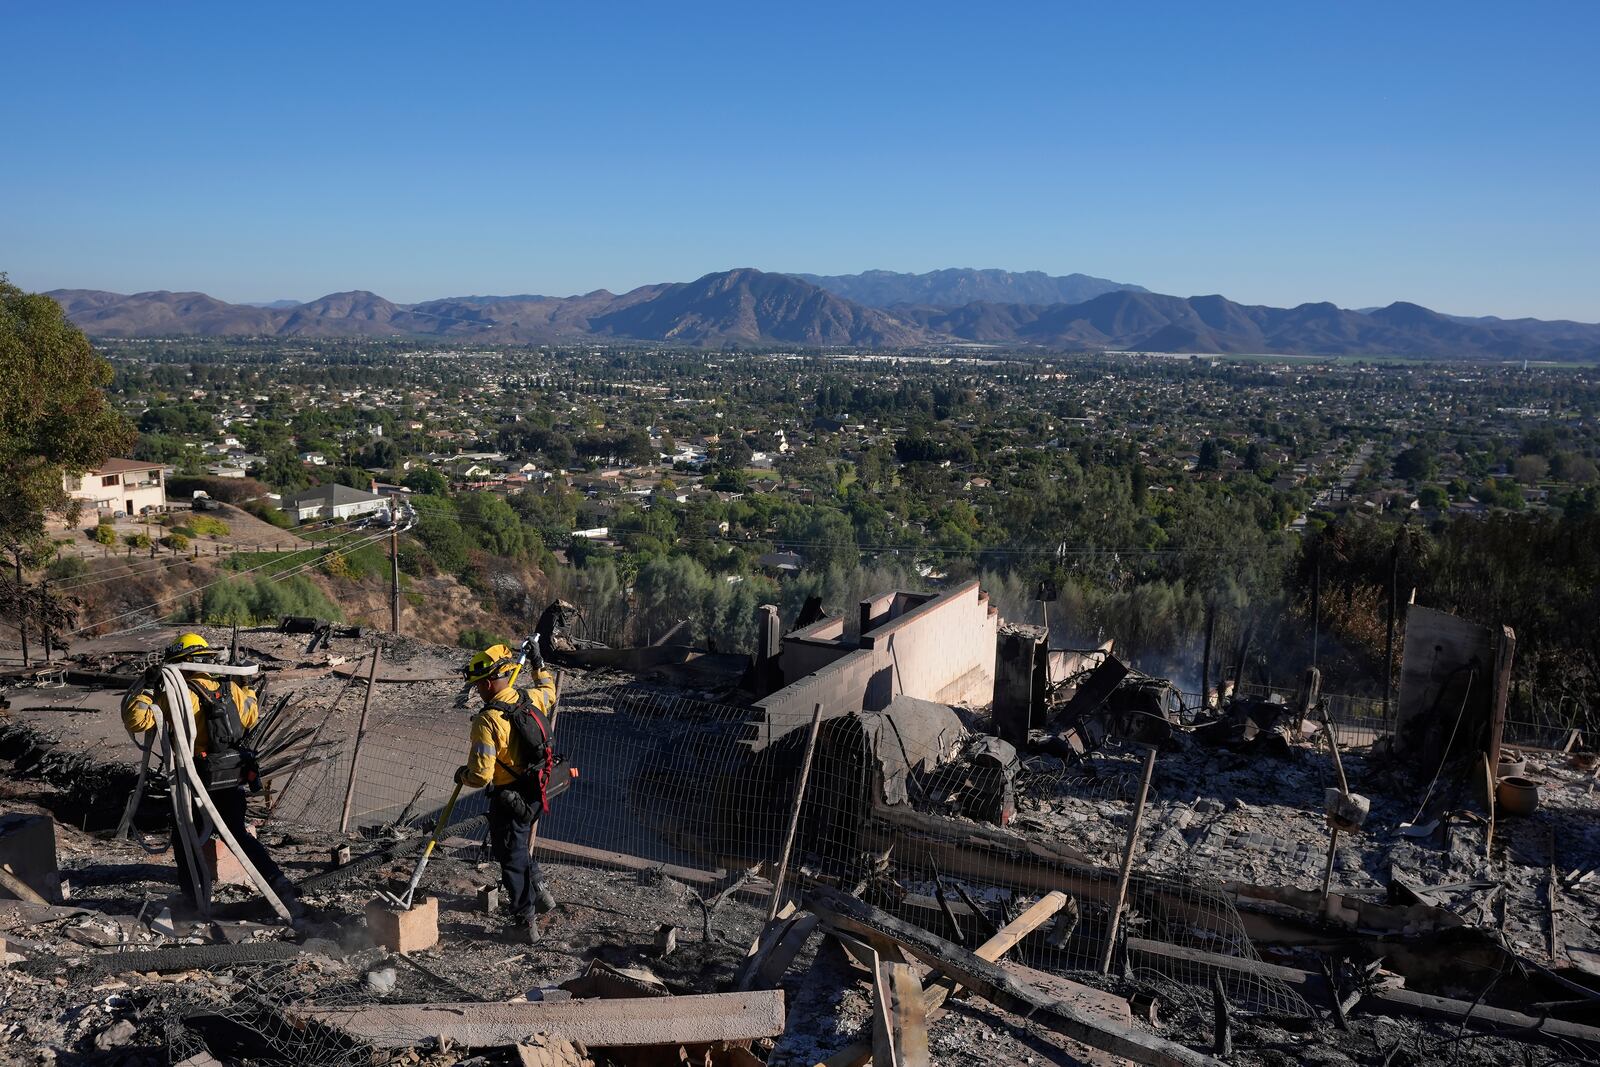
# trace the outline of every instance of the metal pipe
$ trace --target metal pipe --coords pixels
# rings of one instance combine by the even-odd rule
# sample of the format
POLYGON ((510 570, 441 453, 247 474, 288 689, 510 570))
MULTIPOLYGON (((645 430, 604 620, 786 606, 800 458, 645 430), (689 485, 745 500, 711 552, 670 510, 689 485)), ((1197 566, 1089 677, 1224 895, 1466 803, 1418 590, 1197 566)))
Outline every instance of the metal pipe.
POLYGON ((774 884, 767 917, 769 923, 775 920, 779 909, 793 846, 798 829, 803 801, 809 778, 820 727, 822 703, 815 704, 801 767, 796 783, 789 823, 774 880, 774 884))
POLYGON ((367 690, 364 699, 355 737, 339 829, 341 833, 347 831, 350 817, 361 748, 364 736, 380 658, 379 646, 374 646, 372 660, 369 670, 367 690))
POLYGON ((1099 970, 1102 975, 1108 973, 1115 947, 1117 934, 1125 904, 1134 856, 1153 772, 1157 749, 1150 745, 1146 751, 1140 784, 1123 852, 1116 896, 1109 921, 1105 946, 1101 957, 1099 970))

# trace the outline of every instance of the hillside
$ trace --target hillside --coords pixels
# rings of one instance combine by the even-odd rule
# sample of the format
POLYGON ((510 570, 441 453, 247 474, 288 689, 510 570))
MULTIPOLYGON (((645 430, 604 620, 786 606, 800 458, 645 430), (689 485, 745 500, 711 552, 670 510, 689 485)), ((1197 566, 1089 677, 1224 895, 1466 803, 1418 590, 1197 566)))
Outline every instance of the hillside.
POLYGON ((646 299, 605 311, 589 320, 590 331, 602 335, 693 344, 755 343, 780 342, 817 346, 893 347, 918 344, 928 340, 928 333, 879 310, 867 308, 790 277, 748 269, 739 269, 657 289, 646 299))
MULTIPOLYGON (((1405 301, 1357 312, 1320 301, 1287 308, 1240 304, 1217 295, 1182 298, 1122 287, 1076 302, 1021 302, 975 299, 954 307, 928 302, 872 307, 796 277, 742 268, 709 274, 694 281, 643 286, 620 295, 604 290, 573 296, 452 297, 402 306, 365 290, 337 293, 291 307, 236 306, 199 293, 147 292, 129 296, 83 289, 50 292, 84 331, 100 337, 238 336, 471 338, 484 343, 523 343, 604 338, 710 347, 791 345, 863 348, 898 348, 963 342, 1057 350, 1110 349, 1188 353, 1254 353, 1395 356, 1477 360, 1529 359, 1567 361, 1600 360, 1600 323, 1447 316, 1405 301)), ((1032 284, 1030 276, 990 272, 953 272, 976 276, 1000 275, 1032 284)))
POLYGON ((888 308, 898 305, 923 305, 942 308, 955 308, 974 303, 1033 304, 1076 304, 1114 290, 1148 292, 1142 287, 1077 273, 1054 277, 1039 271, 1013 272, 1004 270, 959 268, 937 270, 919 274, 875 270, 849 275, 824 276, 797 272, 793 276, 839 296, 871 307, 888 308))

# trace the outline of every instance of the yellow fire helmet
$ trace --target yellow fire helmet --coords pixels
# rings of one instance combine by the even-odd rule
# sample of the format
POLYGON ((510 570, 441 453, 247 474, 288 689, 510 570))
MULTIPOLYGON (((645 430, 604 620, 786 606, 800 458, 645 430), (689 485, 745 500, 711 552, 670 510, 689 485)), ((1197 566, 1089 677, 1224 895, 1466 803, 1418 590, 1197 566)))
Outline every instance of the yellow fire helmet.
POLYGON ((476 683, 498 677, 507 676, 513 685, 522 668, 510 646, 502 643, 491 646, 476 654, 463 670, 463 678, 468 683, 476 683))
POLYGON ((202 660, 214 660, 220 656, 221 650, 211 648, 204 638, 194 633, 186 633, 181 635, 164 649, 163 660, 168 663, 202 660))

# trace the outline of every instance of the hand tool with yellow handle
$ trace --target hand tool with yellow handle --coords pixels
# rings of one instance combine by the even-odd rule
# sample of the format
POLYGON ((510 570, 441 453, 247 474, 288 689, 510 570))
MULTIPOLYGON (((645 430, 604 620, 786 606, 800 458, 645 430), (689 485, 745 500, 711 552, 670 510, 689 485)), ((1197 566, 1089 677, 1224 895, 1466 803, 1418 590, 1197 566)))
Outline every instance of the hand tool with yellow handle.
POLYGON ((443 810, 429 839, 421 854, 404 895, 399 897, 380 889, 379 896, 400 910, 408 910, 412 905, 412 900, 433 851, 441 837, 450 818, 462 788, 461 784, 457 782, 446 806, 443 810))

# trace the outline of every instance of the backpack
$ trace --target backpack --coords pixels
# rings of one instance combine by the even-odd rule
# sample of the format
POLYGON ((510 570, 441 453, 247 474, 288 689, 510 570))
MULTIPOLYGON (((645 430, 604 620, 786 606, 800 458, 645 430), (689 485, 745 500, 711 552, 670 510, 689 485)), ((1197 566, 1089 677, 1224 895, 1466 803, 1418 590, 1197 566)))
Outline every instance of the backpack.
MULTIPOLYGON (((548 782, 555 763, 555 754, 552 731, 549 721, 539 709, 531 696, 525 690, 515 690, 518 700, 512 705, 501 709, 519 740, 519 749, 523 757, 523 765, 537 774, 541 811, 549 811, 547 791, 548 782)), ((518 775, 519 779, 530 772, 525 771, 518 775)))
POLYGON ((213 697, 197 685, 191 684, 190 689, 197 697, 207 727, 209 751, 196 753, 197 761, 209 788, 241 785, 242 744, 247 732, 242 721, 241 692, 236 684, 224 680, 213 697))

